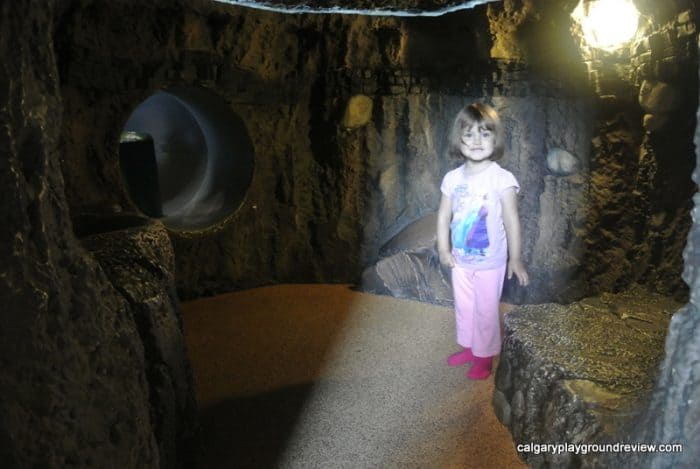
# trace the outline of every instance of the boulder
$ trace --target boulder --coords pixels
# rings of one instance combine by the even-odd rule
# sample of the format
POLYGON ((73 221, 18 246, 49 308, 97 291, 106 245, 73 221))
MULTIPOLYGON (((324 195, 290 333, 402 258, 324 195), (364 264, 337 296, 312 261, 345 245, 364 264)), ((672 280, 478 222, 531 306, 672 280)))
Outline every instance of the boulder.
POLYGON ((363 95, 355 95, 349 99, 345 111, 342 122, 342 127, 349 129, 353 129, 361 127, 367 124, 370 120, 372 115, 373 103, 372 99, 370 97, 363 95))
POLYGON ((440 265, 436 247, 436 231, 437 213, 431 213, 410 224, 381 247, 380 254, 381 258, 376 264, 364 270, 360 284, 360 289, 372 293, 390 295, 398 298, 411 299, 441 305, 452 305, 453 301, 449 269, 440 265))
POLYGON ((110 283, 126 301, 127 307, 123 314, 128 314, 135 324, 142 343, 146 361, 145 372, 147 381, 151 419, 161 467, 189 467, 194 461, 197 442, 197 410, 193 377, 185 346, 179 302, 175 289, 174 272, 174 256, 167 230, 160 222, 130 213, 84 214, 73 218, 75 230, 86 250, 96 259, 110 283))
POLYGON ((576 173, 579 169, 580 166, 578 158, 566 150, 559 148, 553 148, 548 153, 546 159, 548 168, 553 174, 560 175, 570 175, 576 173))

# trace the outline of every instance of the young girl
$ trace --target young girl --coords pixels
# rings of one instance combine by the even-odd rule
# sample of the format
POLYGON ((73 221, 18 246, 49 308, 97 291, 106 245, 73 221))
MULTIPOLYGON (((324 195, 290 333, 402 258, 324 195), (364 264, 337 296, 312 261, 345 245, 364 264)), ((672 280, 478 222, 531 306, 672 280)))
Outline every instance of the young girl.
POLYGON ((463 108, 457 115, 450 136, 449 153, 464 159, 463 164, 445 175, 441 185, 442 194, 437 223, 438 250, 441 263, 452 268, 452 283, 455 306, 457 342, 465 349, 448 357, 448 365, 453 366, 474 363, 467 375, 471 379, 485 379, 490 375, 493 356, 500 354, 501 342, 499 303, 506 271, 509 279, 515 275, 520 285, 528 285, 528 275, 521 259, 521 236, 516 197, 519 186, 513 175, 493 161, 501 157, 504 151, 503 127, 497 114, 491 106, 475 102, 463 108))

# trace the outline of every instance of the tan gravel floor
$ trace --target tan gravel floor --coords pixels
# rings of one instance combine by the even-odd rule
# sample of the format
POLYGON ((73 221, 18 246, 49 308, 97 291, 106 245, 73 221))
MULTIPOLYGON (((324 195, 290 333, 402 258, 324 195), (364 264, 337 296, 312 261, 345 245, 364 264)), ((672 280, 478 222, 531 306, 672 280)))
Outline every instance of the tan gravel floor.
POLYGON ((188 302, 182 306, 188 351, 193 365, 204 440, 203 468, 275 467, 296 468, 513 468, 526 467, 517 457, 509 432, 497 420, 492 409, 493 377, 479 383, 465 379, 466 368, 447 368, 444 358, 455 350, 452 309, 353 291, 347 285, 282 285, 249 290, 188 302))

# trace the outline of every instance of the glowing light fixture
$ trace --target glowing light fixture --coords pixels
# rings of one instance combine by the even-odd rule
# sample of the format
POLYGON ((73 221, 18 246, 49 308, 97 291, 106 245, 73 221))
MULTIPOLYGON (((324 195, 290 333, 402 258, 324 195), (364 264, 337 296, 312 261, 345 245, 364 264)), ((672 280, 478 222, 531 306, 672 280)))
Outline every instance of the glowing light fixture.
POLYGON ((633 38, 637 30, 640 16, 638 11, 631 0, 582 0, 572 14, 573 19, 580 24, 587 42, 592 46, 604 50, 611 51, 623 46, 633 38))

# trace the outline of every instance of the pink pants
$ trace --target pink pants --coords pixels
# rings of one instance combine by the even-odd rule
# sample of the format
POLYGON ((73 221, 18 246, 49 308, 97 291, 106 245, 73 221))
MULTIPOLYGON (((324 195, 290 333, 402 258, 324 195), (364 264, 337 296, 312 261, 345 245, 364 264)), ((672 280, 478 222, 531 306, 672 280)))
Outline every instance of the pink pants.
POLYGON ((471 348, 474 355, 480 357, 491 357, 499 354, 501 349, 501 332, 500 325, 499 304, 504 281, 506 265, 498 268, 489 270, 472 270, 457 266, 452 269, 452 282, 455 307, 457 343, 466 348, 471 348))

